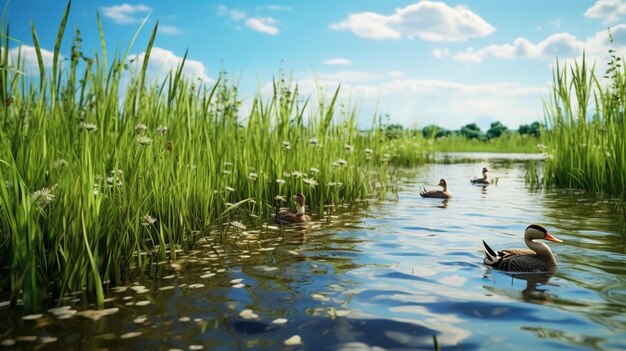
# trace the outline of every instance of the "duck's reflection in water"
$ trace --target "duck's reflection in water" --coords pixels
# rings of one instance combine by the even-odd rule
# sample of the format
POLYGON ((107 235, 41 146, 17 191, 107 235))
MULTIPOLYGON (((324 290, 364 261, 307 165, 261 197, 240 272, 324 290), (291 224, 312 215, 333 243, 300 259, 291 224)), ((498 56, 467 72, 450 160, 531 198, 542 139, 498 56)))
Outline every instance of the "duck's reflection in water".
MULTIPOLYGON (((508 276, 510 279, 509 288, 499 287, 496 282, 496 286, 484 286, 485 289, 490 291, 495 294, 507 296, 514 299, 520 299, 520 293, 523 301, 532 303, 541 304, 550 301, 553 297, 549 292, 548 286, 550 286, 549 282, 554 273, 508 273, 499 272, 496 274, 508 276), (519 290, 520 286, 524 289, 519 290)), ((485 278, 495 279, 495 277, 491 277, 489 273, 486 273, 485 278)))

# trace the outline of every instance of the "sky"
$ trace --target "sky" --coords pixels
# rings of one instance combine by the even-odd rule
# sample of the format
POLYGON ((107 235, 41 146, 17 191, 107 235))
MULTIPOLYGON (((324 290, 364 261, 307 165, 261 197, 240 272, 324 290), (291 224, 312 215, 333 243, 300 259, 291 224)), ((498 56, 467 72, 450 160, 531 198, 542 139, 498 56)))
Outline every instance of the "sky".
MULTIPOLYGON (((206 1, 137 0, 117 1, 95 1, 73 0, 61 52, 69 57, 73 31, 78 28, 83 39, 83 51, 88 56, 101 51, 96 12, 101 16, 109 58, 127 50, 137 30, 146 21, 130 49, 130 58, 142 58, 153 27, 158 22, 158 32, 150 58, 150 75, 156 79, 178 64, 187 50, 186 74, 212 83, 222 70, 239 83, 239 92, 244 101, 243 114, 256 94, 270 94, 272 78, 285 74, 293 78, 304 96, 316 96, 321 89, 331 95, 341 83, 341 98, 345 105, 359 109, 359 126, 371 126, 374 114, 387 116, 389 122, 417 128, 433 123, 448 129, 457 129, 469 123, 476 123, 485 131, 493 121, 500 121, 511 129, 544 119, 544 102, 548 100, 555 63, 579 61, 584 50, 588 60, 596 63, 599 74, 603 76, 610 46, 607 27, 613 31, 615 48, 620 56, 626 51, 626 0, 520 0, 492 1, 478 0, 448 1, 336 0, 296 1, 292 0, 206 1)), ((37 71, 30 24, 36 28, 46 65, 51 65, 55 39, 67 3, 59 0, 11 0, 4 18, 10 24, 11 55, 21 52, 26 64, 25 74, 35 75, 37 71)))

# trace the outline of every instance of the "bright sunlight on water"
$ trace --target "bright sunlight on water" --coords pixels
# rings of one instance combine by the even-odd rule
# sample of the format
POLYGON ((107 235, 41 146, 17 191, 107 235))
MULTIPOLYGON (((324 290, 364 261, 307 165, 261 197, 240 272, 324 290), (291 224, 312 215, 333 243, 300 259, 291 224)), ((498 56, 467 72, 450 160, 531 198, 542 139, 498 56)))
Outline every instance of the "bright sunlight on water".
POLYGON ((509 156, 502 160, 491 159, 477 163, 433 164, 402 173, 397 194, 390 194, 386 202, 340 209, 335 212, 315 215, 316 223, 307 227, 272 227, 233 232, 223 242, 207 241, 175 262, 160 264, 150 275, 128 286, 110 289, 106 306, 112 314, 103 316, 85 312, 96 308, 81 302, 79 292, 60 304, 70 306, 29 317, 6 306, 0 307, 0 328, 5 337, 3 343, 8 348, 79 349, 225 350, 230 349, 359 350, 403 349, 484 350, 626 350, 626 250, 623 214, 610 200, 576 191, 530 190, 524 180, 527 164, 509 156), (482 239, 495 248, 524 247, 523 233, 527 225, 539 222, 565 243, 548 243, 560 263, 556 274, 510 275, 483 266, 482 239), (420 198, 421 187, 434 188, 441 177, 446 179, 454 198, 448 200, 420 198), (498 184, 482 187, 470 185, 470 177, 479 176, 484 165, 498 184))

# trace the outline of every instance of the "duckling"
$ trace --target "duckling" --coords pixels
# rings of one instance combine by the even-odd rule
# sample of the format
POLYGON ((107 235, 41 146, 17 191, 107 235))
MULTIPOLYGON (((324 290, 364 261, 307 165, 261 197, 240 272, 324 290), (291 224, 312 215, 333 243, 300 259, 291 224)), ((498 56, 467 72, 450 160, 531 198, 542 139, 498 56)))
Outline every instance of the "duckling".
POLYGON ((500 270, 514 272, 552 272, 556 270, 557 262, 555 257, 547 245, 533 240, 548 240, 561 243, 563 241, 551 235, 543 226, 536 224, 532 224, 525 229, 524 238, 525 242, 529 249, 505 249, 496 252, 488 246, 483 239, 483 244, 485 253, 484 264, 500 270))
POLYGON ((487 168, 483 168, 482 173, 483 177, 482 178, 478 178, 474 177, 471 181, 472 184, 481 184, 483 185, 490 184, 493 182, 492 181, 487 174, 488 170, 487 168))
POLYGON ((438 185, 442 187, 444 189, 442 190, 426 190, 424 187, 420 194, 422 197, 437 198, 451 198, 452 196, 451 192, 448 189, 447 183, 444 179, 440 179, 438 185))
POLYGON ((311 217, 305 214, 305 197, 302 193, 298 193, 292 197, 296 202, 299 210, 295 213, 291 211, 287 210, 283 210, 278 212, 275 217, 276 222, 280 224, 302 223, 311 221, 311 217))

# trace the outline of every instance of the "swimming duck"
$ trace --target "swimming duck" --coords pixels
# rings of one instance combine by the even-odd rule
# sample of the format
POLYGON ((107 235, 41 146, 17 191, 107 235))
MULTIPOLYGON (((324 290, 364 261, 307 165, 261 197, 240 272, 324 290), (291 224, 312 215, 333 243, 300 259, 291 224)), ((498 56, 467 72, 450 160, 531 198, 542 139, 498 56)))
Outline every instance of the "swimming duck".
POLYGON ((275 217, 276 222, 280 224, 302 223, 310 221, 311 217, 305 214, 305 197, 302 193, 298 193, 292 197, 296 202, 299 210, 295 213, 291 211, 287 210, 283 210, 278 212, 275 217))
POLYGON ((492 181, 487 174, 488 170, 487 168, 483 168, 482 173, 483 177, 482 178, 478 178, 474 177, 471 181, 472 184, 490 184, 493 182, 492 181))
POLYGON ((444 189, 442 190, 426 190, 424 187, 420 194, 422 197, 437 198, 451 198, 452 196, 451 192, 448 189, 446 181, 444 179, 440 179, 438 185, 442 187, 444 189))
POLYGON ((536 224, 532 224, 526 228, 524 235, 525 242, 529 249, 507 249, 496 252, 488 246, 483 239, 485 255, 484 262, 487 265, 497 269, 513 272, 552 272, 556 270, 557 262, 555 257, 547 245, 533 240, 548 240, 556 242, 564 242, 550 234, 543 226, 536 224))

